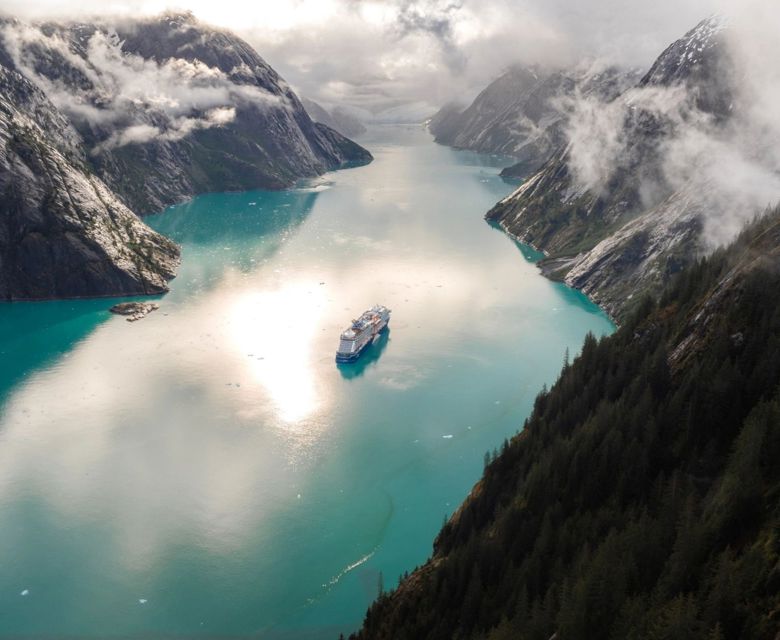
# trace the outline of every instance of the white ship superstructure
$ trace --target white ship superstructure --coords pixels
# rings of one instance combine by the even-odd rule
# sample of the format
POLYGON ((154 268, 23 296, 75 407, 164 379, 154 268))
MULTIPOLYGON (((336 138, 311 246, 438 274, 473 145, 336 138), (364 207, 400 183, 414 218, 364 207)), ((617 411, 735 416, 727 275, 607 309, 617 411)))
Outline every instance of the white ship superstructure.
POLYGON ((336 358, 336 362, 351 362, 357 359, 365 348, 372 343, 387 326, 390 318, 391 310, 382 305, 376 305, 363 313, 359 318, 354 320, 349 328, 342 332, 336 358))

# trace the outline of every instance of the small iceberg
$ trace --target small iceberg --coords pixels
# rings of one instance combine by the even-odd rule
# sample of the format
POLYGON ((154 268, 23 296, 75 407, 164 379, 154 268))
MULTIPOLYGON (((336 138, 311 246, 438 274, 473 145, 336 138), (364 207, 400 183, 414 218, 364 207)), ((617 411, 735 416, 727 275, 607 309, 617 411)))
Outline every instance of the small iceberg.
POLYGON ((452 434, 442 435, 443 440, 444 439, 452 439, 453 437, 453 435, 452 434))
POLYGON ((149 601, 148 600, 144 598, 141 598, 138 600, 139 604, 145 604, 149 601))
POLYGON ((30 594, 29 589, 25 589, 20 592, 21 597, 22 596, 26 596, 30 594))

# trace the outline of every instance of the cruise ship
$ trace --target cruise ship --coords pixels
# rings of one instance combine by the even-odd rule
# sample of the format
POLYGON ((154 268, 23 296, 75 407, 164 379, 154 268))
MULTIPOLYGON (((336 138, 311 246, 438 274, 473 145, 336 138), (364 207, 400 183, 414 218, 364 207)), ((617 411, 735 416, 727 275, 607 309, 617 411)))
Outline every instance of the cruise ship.
POLYGON ((342 332, 338 349, 336 353, 336 362, 341 363, 356 361, 366 347, 376 340, 382 331, 387 327, 390 317, 391 310, 381 305, 376 305, 363 313, 359 318, 354 320, 349 328, 342 332))

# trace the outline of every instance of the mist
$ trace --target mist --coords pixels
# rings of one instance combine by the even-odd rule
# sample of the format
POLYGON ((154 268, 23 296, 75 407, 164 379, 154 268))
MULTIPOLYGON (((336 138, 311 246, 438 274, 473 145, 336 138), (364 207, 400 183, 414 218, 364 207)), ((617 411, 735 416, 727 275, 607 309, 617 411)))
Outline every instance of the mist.
POLYGON ((90 36, 83 56, 72 51, 68 42, 56 32, 49 34, 39 27, 12 21, 0 28, 0 37, 17 69, 42 89, 55 105, 77 121, 85 121, 93 127, 110 125, 111 135, 92 149, 93 155, 132 143, 144 143, 153 139, 178 140, 196 130, 224 126, 235 119, 237 105, 248 101, 256 107, 281 106, 281 99, 256 86, 236 84, 231 77, 246 70, 235 69, 229 74, 198 61, 191 62, 180 58, 160 62, 124 52, 119 38, 109 25, 90 36), (35 60, 42 50, 52 57, 61 59, 85 79, 86 83, 66 82, 58 77, 50 78, 38 71, 35 60), (156 120, 149 123, 150 114, 156 120))
POLYGON ((615 171, 629 163, 630 130, 626 125, 633 111, 641 111, 664 123, 668 132, 659 149, 662 181, 645 176, 640 187, 645 207, 652 207, 672 191, 685 190, 702 214, 705 248, 710 249, 728 243, 750 219, 780 201, 780 93, 780 71, 766 60, 777 60, 780 50, 777 34, 780 30, 780 6, 757 0, 745 3, 723 4, 714 28, 722 31, 729 63, 719 81, 731 89, 733 97, 727 122, 722 122, 697 107, 697 95, 680 86, 664 87, 653 86, 633 88, 611 103, 602 103, 591 97, 576 96, 563 105, 569 116, 566 132, 569 141, 568 156, 569 169, 578 187, 600 193, 615 171))
POLYGON ((517 63, 568 66, 586 57, 614 59, 631 66, 648 66, 663 48, 717 8, 717 0, 663 0, 659 2, 604 0, 388 0, 292 0, 283 3, 261 0, 250 8, 238 0, 213 3, 202 0, 132 0, 125 2, 50 0, 5 0, 3 6, 7 14, 34 20, 52 17, 75 19, 95 15, 137 16, 155 14, 168 9, 187 9, 206 22, 231 29, 246 39, 298 92, 327 106, 342 105, 370 117, 392 109, 399 118, 405 113, 431 113, 450 100, 467 101, 507 67, 517 63))

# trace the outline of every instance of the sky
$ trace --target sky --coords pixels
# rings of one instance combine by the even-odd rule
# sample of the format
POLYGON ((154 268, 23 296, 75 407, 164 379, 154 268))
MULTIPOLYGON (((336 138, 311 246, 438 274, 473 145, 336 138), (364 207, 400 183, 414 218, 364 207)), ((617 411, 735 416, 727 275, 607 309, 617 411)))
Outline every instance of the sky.
POLYGON ((670 43, 717 10, 722 0, 477 0, 253 0, 125 0, 0 0, 0 11, 26 19, 54 17, 78 18, 93 15, 147 15, 169 10, 190 10, 201 20, 230 29, 242 36, 303 95, 329 106, 341 105, 376 114, 406 111, 424 116, 450 100, 466 102, 511 64, 518 63, 566 66, 587 57, 604 58, 644 69, 670 43))

